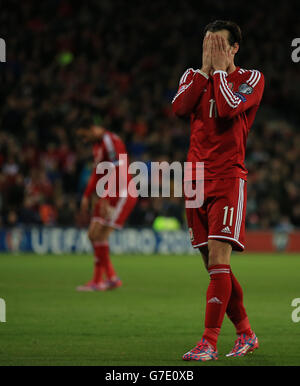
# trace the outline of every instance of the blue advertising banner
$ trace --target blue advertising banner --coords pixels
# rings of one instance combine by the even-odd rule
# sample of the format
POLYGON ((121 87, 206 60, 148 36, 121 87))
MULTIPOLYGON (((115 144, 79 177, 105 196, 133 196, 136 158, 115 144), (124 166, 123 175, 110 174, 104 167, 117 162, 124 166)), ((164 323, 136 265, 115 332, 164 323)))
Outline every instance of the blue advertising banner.
MULTIPOLYGON (((92 253, 92 248, 85 229, 67 228, 23 228, 6 229, 0 230, 0 252, 31 252, 39 254, 53 253, 53 254, 76 253, 92 253)), ((133 253, 140 254, 152 254, 156 253, 163 254, 189 254, 194 252, 189 239, 189 233, 184 230, 160 232, 155 232, 151 229, 137 229, 127 228, 122 230, 113 232, 110 239, 110 249, 113 254, 133 253)))

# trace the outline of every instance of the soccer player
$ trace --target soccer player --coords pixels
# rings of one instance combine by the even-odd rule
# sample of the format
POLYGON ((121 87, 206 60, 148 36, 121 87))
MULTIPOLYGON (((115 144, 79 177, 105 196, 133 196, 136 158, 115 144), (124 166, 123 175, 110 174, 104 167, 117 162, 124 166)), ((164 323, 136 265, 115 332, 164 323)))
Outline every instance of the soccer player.
POLYGON ((246 70, 235 65, 235 57, 241 44, 241 31, 238 25, 232 22, 218 20, 205 26, 203 43, 202 68, 196 70, 189 68, 181 77, 178 91, 172 102, 173 110, 178 117, 190 117, 191 129, 190 146, 187 159, 196 170, 196 162, 204 162, 204 204, 198 208, 185 208, 193 248, 199 248, 210 277, 210 281, 206 296, 205 327, 202 338, 195 347, 183 355, 183 359, 204 361, 218 359, 217 342, 225 312, 236 327, 237 338, 232 350, 227 356, 242 356, 258 348, 258 340, 250 325, 243 303, 243 291, 238 281, 232 272, 230 264, 231 251, 244 251, 247 171, 244 162, 247 137, 262 98, 264 87, 264 75, 256 70, 246 70))
POLYGON ((121 165, 120 155, 127 155, 126 149, 124 144, 120 137, 113 133, 98 125, 92 124, 86 124, 86 126, 78 129, 78 134, 84 141, 93 143, 93 153, 95 166, 84 193, 81 203, 81 210, 86 213, 89 209, 90 199, 92 195, 96 193, 96 187, 100 178, 105 176, 105 173, 100 175, 96 173, 96 168, 99 163, 108 161, 112 168, 115 168, 115 174, 112 173, 110 178, 116 177, 114 181, 110 185, 112 188, 107 197, 98 198, 94 207, 88 234, 94 250, 94 271, 92 279, 84 285, 77 287, 77 291, 103 291, 120 287, 122 283, 118 277, 111 262, 109 252, 109 235, 116 229, 120 229, 135 206, 137 199, 135 195, 129 194, 128 189, 128 185, 131 179, 128 173, 127 165, 121 165), (125 183, 119 186, 119 174, 125 183))

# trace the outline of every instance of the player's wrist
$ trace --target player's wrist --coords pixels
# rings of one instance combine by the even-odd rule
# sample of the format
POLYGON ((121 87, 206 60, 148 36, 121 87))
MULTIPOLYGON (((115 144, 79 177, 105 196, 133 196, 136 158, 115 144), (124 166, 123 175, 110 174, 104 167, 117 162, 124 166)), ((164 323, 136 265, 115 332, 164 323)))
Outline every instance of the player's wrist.
POLYGON ((200 72, 201 72, 207 75, 208 77, 211 70, 211 67, 206 66, 202 66, 200 70, 200 72))
POLYGON ((214 69, 214 73, 217 72, 226 72, 227 73, 226 69, 227 68, 223 67, 219 66, 221 67, 215 67, 214 69))

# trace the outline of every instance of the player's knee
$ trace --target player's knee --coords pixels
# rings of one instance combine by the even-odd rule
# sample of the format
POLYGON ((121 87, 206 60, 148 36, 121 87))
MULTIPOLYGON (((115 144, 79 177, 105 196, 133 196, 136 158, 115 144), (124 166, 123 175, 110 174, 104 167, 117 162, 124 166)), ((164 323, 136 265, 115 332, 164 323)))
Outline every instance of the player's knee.
POLYGON ((108 241, 108 236, 104 233, 99 233, 95 239, 97 239, 94 241, 100 242, 104 242, 108 241))
POLYGON ((215 240, 210 240, 208 246, 209 251, 208 266, 223 264, 225 264, 229 265, 230 263, 230 257, 232 249, 231 245, 229 243, 217 241, 215 240))
POLYGON ((201 254, 205 268, 208 270, 208 264, 209 254, 208 247, 206 246, 202 247, 199 247, 199 250, 201 254))
POLYGON ((208 267, 215 265, 224 264, 229 264, 228 261, 228 259, 226 257, 219 253, 214 253, 214 252, 210 254, 209 258, 208 267))
POLYGON ((99 229, 98 237, 98 241, 104 242, 109 240, 110 233, 111 233, 113 229, 109 227, 104 226, 103 226, 100 231, 99 229))
POLYGON ((101 231, 102 227, 101 224, 96 223, 92 223, 88 231, 88 237, 91 242, 102 241, 101 238, 101 231))
POLYGON ((105 242, 109 240, 109 236, 112 230, 112 228, 108 227, 98 223, 95 223, 94 226, 91 227, 88 232, 88 236, 91 242, 105 242))

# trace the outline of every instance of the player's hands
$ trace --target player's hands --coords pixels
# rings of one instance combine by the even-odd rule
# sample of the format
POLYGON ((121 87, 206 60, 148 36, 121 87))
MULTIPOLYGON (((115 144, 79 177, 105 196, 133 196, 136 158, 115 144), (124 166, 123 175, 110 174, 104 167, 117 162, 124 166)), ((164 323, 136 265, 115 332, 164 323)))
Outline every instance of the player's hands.
POLYGON ((226 39, 221 36, 216 34, 217 35, 212 35, 211 39, 212 53, 212 66, 214 70, 215 71, 219 70, 223 71, 227 71, 228 67, 229 67, 231 58, 230 53, 230 49, 227 45, 225 40, 226 39))
POLYGON ((202 62, 202 66, 201 71, 209 75, 210 72, 212 68, 212 36, 213 35, 209 34, 208 35, 204 37, 203 44, 202 62))
POLYGON ((89 200, 88 198, 84 196, 81 201, 80 209, 83 214, 86 214, 88 212, 89 208, 89 200))

